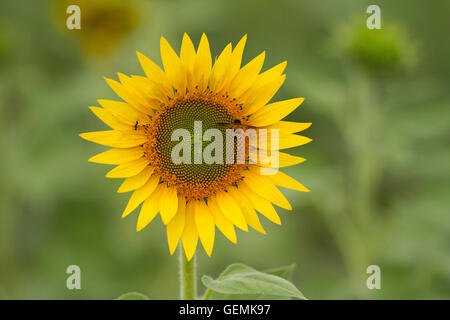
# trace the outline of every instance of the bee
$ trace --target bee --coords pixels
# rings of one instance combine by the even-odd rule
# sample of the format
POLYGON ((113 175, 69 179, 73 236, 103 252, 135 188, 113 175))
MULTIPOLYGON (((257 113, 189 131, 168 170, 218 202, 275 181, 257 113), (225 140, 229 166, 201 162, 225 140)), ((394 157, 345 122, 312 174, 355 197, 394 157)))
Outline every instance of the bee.
POLYGON ((140 122, 136 121, 134 127, 135 132, 136 131, 138 127, 138 123, 140 122))
POLYGON ((236 130, 238 129, 242 129, 245 131, 248 129, 252 128, 253 129, 258 129, 255 127, 247 125, 243 125, 241 121, 238 119, 234 119, 234 121, 232 122, 218 122, 217 125, 225 127, 228 129, 232 129, 236 130))

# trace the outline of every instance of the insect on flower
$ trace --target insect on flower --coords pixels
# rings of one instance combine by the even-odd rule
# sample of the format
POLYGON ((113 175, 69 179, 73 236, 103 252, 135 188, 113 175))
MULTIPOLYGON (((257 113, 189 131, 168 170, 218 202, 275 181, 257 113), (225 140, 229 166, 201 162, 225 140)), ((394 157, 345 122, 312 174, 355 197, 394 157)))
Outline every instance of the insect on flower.
MULTIPOLYGON (((91 107, 92 112, 113 129, 80 134, 84 139, 113 148, 88 159, 92 162, 118 165, 105 175, 110 178, 126 178, 117 192, 133 192, 122 216, 127 216, 142 204, 137 221, 137 231, 143 230, 159 213, 166 226, 169 250, 172 255, 181 239, 187 259, 192 259, 199 239, 208 255, 212 254, 216 227, 232 242, 237 242, 235 227, 247 232, 249 226, 261 233, 266 233, 259 220, 260 214, 276 224, 282 223, 272 204, 290 210, 291 206, 277 186, 307 192, 308 188, 277 169, 303 162, 304 158, 293 156, 279 150, 307 144, 311 139, 295 134, 308 128, 312 123, 281 121, 303 102, 303 97, 269 103, 284 81, 286 61, 261 73, 265 55, 265 51, 241 68, 241 61, 247 37, 243 37, 234 48, 229 43, 213 63, 207 37, 203 33, 197 51, 187 33, 183 38, 179 56, 165 39, 161 38, 161 54, 164 70, 139 52, 137 54, 146 76, 128 76, 118 73, 120 82, 109 79, 105 80, 123 101, 98 100, 101 107, 91 107), (212 138, 211 131, 225 136, 228 129, 255 130, 259 141, 271 136, 271 129, 280 133, 276 148, 268 144, 265 152, 277 156, 278 162, 271 174, 261 174, 262 169, 269 169, 274 163, 266 163, 259 158, 252 162, 235 162, 217 161, 213 163, 175 163, 172 156, 178 143, 172 136, 175 131, 182 129, 193 133, 200 122, 200 134, 188 135, 182 139, 199 139, 201 147, 212 138)), ((208 152, 219 160, 226 155, 219 149, 211 150, 207 144, 200 152, 208 152)), ((197 150, 186 150, 182 149, 184 157, 196 159, 197 150)))

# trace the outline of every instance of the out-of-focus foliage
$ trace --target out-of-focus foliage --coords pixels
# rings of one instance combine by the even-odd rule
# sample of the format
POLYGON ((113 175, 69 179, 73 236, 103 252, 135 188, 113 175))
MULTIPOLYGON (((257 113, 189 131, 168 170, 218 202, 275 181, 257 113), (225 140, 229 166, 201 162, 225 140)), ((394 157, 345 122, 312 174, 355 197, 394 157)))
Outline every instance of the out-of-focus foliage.
POLYGON ((446 41, 450 23, 447 16, 450 8, 449 1, 380 1, 382 32, 363 29, 359 23, 367 18, 366 7, 374 2, 356 0, 336 1, 268 1, 140 0, 118 4, 137 14, 138 18, 124 18, 125 9, 99 16, 99 30, 89 35, 90 25, 83 23, 83 6, 81 30, 65 30, 63 1, 1 1, 0 9, 0 298, 90 298, 113 299, 125 292, 141 292, 150 298, 176 298, 178 294, 177 257, 168 254, 165 230, 157 219, 141 232, 135 233, 136 213, 122 220, 120 215, 130 195, 114 193, 122 182, 104 178, 108 168, 87 162, 88 158, 104 149, 79 138, 77 133, 105 129, 87 108, 101 98, 119 99, 103 81, 103 76, 114 77, 116 72, 143 75, 135 55, 136 49, 159 63, 159 39, 163 34, 178 51, 184 31, 188 33, 197 44, 203 31, 207 34, 215 56, 230 41, 236 43, 244 34, 248 34, 244 63, 262 51, 267 50, 265 69, 287 59, 287 80, 275 99, 305 97, 305 103, 289 119, 314 123, 305 133, 313 142, 292 152, 308 159, 306 163, 285 170, 312 190, 308 194, 282 190, 294 206, 293 213, 279 209, 283 225, 279 227, 261 219, 268 235, 238 231, 238 245, 233 245, 217 232, 216 246, 211 259, 199 250, 199 273, 217 278, 224 267, 234 262, 240 262, 260 270, 293 263, 297 265, 293 282, 309 298, 450 298, 450 201, 448 196, 450 152, 450 92, 450 42, 446 41), (81 290, 67 290, 65 269, 73 263, 81 267, 81 290), (381 290, 368 290, 366 269, 371 263, 381 267, 381 290), (85 54, 88 49, 101 60, 85 54))

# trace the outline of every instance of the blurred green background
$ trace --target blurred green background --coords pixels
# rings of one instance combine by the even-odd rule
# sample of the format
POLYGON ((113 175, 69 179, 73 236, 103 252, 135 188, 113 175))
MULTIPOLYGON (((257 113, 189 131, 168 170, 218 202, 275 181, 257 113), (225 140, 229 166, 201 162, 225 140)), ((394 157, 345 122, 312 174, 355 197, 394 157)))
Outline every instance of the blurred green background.
POLYGON ((134 51, 139 50, 160 64, 159 39, 163 34, 178 51, 183 33, 187 31, 197 45, 203 31, 208 35, 213 55, 218 55, 224 46, 248 34, 244 64, 263 50, 267 51, 265 69, 287 59, 287 80, 275 99, 305 97, 305 103, 288 119, 314 123, 306 133, 314 142, 291 152, 309 159, 306 163, 284 170, 312 189, 311 193, 285 192, 294 207, 293 213, 279 209, 283 224, 281 228, 261 218, 269 235, 238 231, 238 244, 234 245, 217 232, 214 252, 210 259, 198 246, 199 273, 216 277, 229 263, 242 262, 260 270, 293 263, 297 265, 294 282, 309 299, 391 299, 450 298, 450 202, 449 198, 450 164, 450 82, 449 1, 296 1, 292 0, 226 1, 176 0, 132 1, 22 1, 1 1, 0 15, 0 299, 112 299, 125 292, 139 291, 154 299, 178 298, 178 255, 169 256, 165 231, 159 218, 140 233, 135 232, 137 214, 120 219, 130 194, 115 194, 121 181, 103 178, 109 167, 86 162, 89 157, 106 149, 80 139, 77 133, 105 129, 87 108, 101 98, 118 99, 103 80, 103 76, 116 78, 116 72, 143 75, 134 51), (66 30, 67 4, 79 4, 81 8, 81 30, 66 30), (382 30, 368 30, 365 26, 368 4, 380 5, 382 30), (72 264, 81 266, 81 290, 67 290, 65 269, 72 264), (381 267, 381 290, 367 290, 366 285, 366 267, 373 264, 381 267))

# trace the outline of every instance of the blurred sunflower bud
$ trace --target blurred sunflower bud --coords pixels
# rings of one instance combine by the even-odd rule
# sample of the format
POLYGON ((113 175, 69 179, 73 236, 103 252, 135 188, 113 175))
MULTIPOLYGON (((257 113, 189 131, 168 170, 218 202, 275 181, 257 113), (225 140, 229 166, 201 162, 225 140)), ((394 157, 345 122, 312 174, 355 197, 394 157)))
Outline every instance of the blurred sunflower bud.
POLYGON ((132 0, 56 0, 54 10, 58 25, 66 31, 67 35, 74 37, 79 43, 84 54, 89 58, 102 58, 113 52, 119 45, 122 40, 135 29, 139 22, 140 18, 139 1, 132 0), (65 12, 70 5, 78 5, 80 9, 81 23, 81 29, 67 30, 66 25, 66 20, 71 15, 65 12))
POLYGON ((351 61, 359 65, 368 71, 375 74, 386 74, 400 70, 404 70, 408 69, 414 65, 416 58, 416 51, 414 45, 403 31, 398 26, 383 22, 381 29, 369 29, 366 25, 365 20, 362 24, 359 20, 357 23, 353 23, 342 27, 337 33, 336 38, 338 45, 344 55, 348 57, 351 61))

